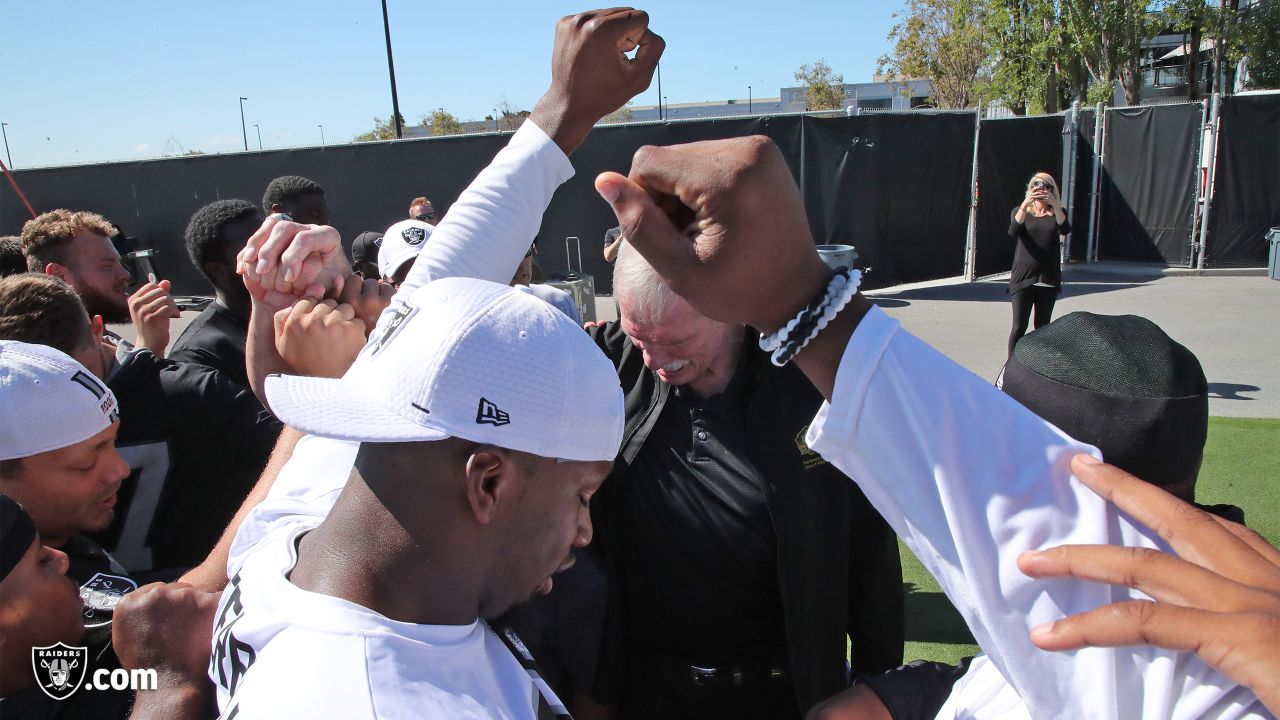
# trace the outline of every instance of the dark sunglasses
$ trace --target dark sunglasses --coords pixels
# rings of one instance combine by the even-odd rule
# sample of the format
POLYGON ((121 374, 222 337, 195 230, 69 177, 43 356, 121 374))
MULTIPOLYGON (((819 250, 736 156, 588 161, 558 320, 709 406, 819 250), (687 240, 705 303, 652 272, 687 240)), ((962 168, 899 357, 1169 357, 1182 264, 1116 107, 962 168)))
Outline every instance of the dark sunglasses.
POLYGON ((432 220, 436 218, 436 214, 434 211, 428 212, 419 213, 413 217, 420 221, 432 220))

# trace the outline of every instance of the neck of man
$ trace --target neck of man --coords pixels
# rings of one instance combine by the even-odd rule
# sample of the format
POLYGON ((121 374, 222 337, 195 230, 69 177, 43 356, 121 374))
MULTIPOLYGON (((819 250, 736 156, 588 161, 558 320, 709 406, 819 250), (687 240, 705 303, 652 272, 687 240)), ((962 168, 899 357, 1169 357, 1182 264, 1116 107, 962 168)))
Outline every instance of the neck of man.
POLYGON ((234 316, 243 320, 249 320, 251 313, 251 299, 247 294, 239 295, 226 293, 220 288, 215 288, 215 301, 227 310, 234 316))
MULTIPOLYGON (((324 522, 300 540, 297 563, 288 577, 294 585, 306 591, 333 596, 358 604, 394 621, 433 625, 467 625, 479 618, 480 594, 477 581, 483 570, 474 566, 474 548, 461 547, 458 538, 466 538, 441 512, 429 521, 413 521, 410 511, 400 515, 386 507, 386 500, 370 488, 356 470, 324 522)), ((396 507, 420 507, 408 503, 396 507)))
POLYGON ((704 399, 723 393, 730 383, 737 368, 742 351, 745 331, 739 326, 733 326, 733 335, 727 343, 724 350, 715 360, 710 368, 694 380, 687 383, 685 387, 704 399))

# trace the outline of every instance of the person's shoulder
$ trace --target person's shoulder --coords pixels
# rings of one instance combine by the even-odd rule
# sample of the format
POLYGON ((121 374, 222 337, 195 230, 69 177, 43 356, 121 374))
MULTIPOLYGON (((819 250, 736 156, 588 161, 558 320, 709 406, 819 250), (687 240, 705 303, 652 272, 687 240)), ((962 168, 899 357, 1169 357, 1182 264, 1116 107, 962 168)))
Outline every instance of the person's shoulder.
POLYGON ((235 717, 249 719, 336 717, 356 719, 382 717, 375 709, 361 637, 316 631, 312 628, 291 626, 274 636, 269 643, 259 649, 228 707, 236 707, 235 717))

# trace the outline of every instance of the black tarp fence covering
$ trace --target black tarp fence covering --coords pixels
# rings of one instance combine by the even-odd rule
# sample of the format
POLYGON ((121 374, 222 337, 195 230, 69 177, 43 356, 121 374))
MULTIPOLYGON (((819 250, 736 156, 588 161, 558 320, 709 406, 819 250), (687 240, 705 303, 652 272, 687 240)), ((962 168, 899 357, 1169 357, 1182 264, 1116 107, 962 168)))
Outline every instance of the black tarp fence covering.
POLYGON ((913 114, 872 114, 840 118, 805 117, 802 185, 811 225, 818 242, 853 244, 860 252, 859 264, 873 268, 864 281, 869 288, 963 275, 965 243, 969 209, 975 118, 973 113, 917 113, 913 114))
POLYGON ((1209 227, 1205 240, 1205 264, 1209 267, 1263 266, 1268 260, 1268 245, 1263 239, 1269 227, 1280 226, 1280 93, 1254 96, 1235 96, 1224 99, 1220 111, 1220 128, 1215 175, 1215 192, 1208 220, 1209 227))
MULTIPOLYGON (((913 113, 853 117, 765 116, 596 128, 573 157, 577 175, 556 192, 538 235, 540 265, 547 271, 565 270, 565 236, 579 236, 586 271, 595 275, 599 293, 611 290, 611 273, 600 254, 603 232, 617 222, 592 187, 595 175, 604 169, 626 172, 636 149, 645 144, 670 144, 753 134, 766 134, 778 144, 804 193, 816 243, 854 243, 862 255, 860 262, 873 268, 865 283, 870 287, 962 275, 974 129, 973 113, 913 113)), ((506 135, 479 135, 17 171, 14 175, 38 212, 64 206, 102 213, 141 240, 141 246, 160 249, 157 265, 179 294, 207 293, 210 286, 186 258, 182 235, 190 215, 206 203, 225 198, 243 198, 257 203, 270 179, 287 173, 307 176, 326 188, 336 227, 348 241, 364 230, 380 230, 406 216, 409 199, 424 194, 443 212, 507 141, 506 135)), ((0 190, 0 234, 16 234, 29 216, 12 190, 4 183, 0 190)))
POLYGON ((1025 198, 1027 184, 1034 173, 1042 171, 1051 174, 1062 189, 1066 184, 1061 180, 1063 115, 983 120, 981 124, 978 142, 978 198, 975 241, 975 277, 981 277, 1007 272, 1011 269, 1014 253, 1014 242, 1009 236, 1010 214, 1025 198))
POLYGON ((1186 266, 1191 262, 1191 227, 1196 188, 1198 149, 1203 107, 1199 103, 1111 109, 1107 111, 1106 139, 1097 234, 1098 258, 1104 260, 1155 262, 1186 266))
POLYGON ((1094 143, 1096 112, 1092 110, 1082 110, 1079 114, 1076 132, 1075 185, 1071 215, 1072 232, 1069 237, 1069 257, 1074 262, 1085 262, 1087 258, 1089 223, 1093 187, 1094 155, 1094 143))

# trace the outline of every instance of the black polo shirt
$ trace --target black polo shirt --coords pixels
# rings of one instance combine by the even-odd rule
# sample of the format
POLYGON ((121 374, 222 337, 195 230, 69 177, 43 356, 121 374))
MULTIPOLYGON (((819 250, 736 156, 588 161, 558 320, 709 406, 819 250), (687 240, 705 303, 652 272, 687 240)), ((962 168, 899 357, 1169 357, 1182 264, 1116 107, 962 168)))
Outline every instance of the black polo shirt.
POLYGON ((786 644, 777 557, 777 539, 758 474, 748 457, 746 419, 747 399, 744 366, 741 362, 725 392, 704 400, 688 389, 674 388, 655 426, 632 464, 623 490, 620 544, 628 628, 633 652, 702 665, 731 666, 770 662, 784 653, 786 644))

